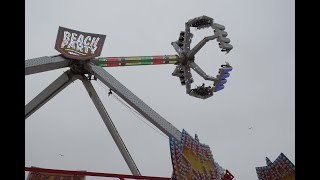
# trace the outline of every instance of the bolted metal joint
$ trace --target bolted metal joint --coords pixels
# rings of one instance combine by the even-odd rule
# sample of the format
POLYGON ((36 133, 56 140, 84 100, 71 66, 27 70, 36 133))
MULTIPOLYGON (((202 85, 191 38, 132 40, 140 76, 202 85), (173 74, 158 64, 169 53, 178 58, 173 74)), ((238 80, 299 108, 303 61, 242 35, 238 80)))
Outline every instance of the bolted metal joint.
POLYGON ((84 61, 73 61, 70 67, 70 71, 75 74, 81 74, 79 75, 88 74, 88 72, 84 67, 85 64, 87 64, 82 62, 84 61))
POLYGON ((187 65, 189 58, 187 53, 186 52, 182 52, 179 57, 181 64, 182 65, 187 65))

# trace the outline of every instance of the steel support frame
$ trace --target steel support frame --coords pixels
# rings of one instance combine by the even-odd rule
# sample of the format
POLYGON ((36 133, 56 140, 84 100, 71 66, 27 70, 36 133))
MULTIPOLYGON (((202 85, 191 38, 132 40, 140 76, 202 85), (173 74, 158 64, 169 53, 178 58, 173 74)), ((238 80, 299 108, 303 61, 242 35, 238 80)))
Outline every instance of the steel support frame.
POLYGON ((112 121, 100 100, 90 81, 83 75, 74 74, 69 70, 65 72, 40 93, 25 106, 25 119, 26 119, 35 112, 39 109, 46 103, 65 88, 72 82, 78 79, 82 81, 84 85, 96 107, 99 113, 107 127, 116 144, 119 149, 129 168, 133 175, 141 175, 138 169, 125 145, 115 127, 112 121))
MULTIPOLYGON (((72 82, 78 79, 82 81, 91 98, 114 140, 133 175, 141 175, 129 152, 116 129, 113 123, 91 83, 85 75, 75 74, 68 70, 60 76, 28 103, 25 107, 25 120, 65 88, 72 82)), ((170 137, 174 137, 179 143, 181 139, 181 132, 157 113, 131 92, 101 67, 87 63, 84 68, 90 73, 94 75, 102 82, 109 87, 135 109, 165 134, 170 137)), ((26 60, 25 65, 25 75, 28 75, 43 72, 70 66, 72 61, 60 56, 46 57, 43 57, 26 60)))
POLYGON ((56 55, 58 56, 50 56, 52 57, 47 56, 36 58, 25 60, 25 75, 28 75, 43 72, 57 69, 67 67, 70 65, 71 62, 72 61, 60 55, 56 55))
POLYGON ((129 168, 133 175, 141 175, 129 152, 124 143, 112 121, 106 110, 103 105, 103 104, 89 79, 83 78, 82 81, 89 95, 93 102, 101 117, 108 129, 116 144, 127 164, 129 168))
POLYGON ((89 73, 94 75, 98 79, 107 86, 115 93, 119 96, 131 106, 136 110, 150 122, 154 125, 165 134, 170 137, 176 138, 175 139, 179 142, 180 142, 182 133, 169 122, 167 121, 140 99, 128 89, 117 80, 110 74, 101 67, 95 65, 90 63, 87 63, 84 67, 89 73))
POLYGON ((69 70, 65 72, 60 76, 46 88, 33 99, 25 106, 25 119, 26 119, 50 100, 65 88, 72 82, 79 78, 79 76, 72 73, 69 70))

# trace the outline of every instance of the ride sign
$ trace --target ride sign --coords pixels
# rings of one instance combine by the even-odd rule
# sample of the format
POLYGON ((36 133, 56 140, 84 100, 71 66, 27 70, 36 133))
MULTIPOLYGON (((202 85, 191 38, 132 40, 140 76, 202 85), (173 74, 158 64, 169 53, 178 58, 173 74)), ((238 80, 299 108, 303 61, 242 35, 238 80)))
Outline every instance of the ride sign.
POLYGON ((64 55, 65 57, 78 60, 86 60, 91 59, 100 55, 101 53, 104 42, 106 35, 97 34, 89 33, 82 32, 66 28, 59 26, 59 28, 55 46, 55 49, 64 55))

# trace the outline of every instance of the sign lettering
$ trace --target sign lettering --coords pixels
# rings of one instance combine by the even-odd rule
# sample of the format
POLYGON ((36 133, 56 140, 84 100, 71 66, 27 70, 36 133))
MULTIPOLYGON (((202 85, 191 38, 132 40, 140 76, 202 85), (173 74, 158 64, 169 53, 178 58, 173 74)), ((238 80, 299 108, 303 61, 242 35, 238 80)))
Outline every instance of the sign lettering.
POLYGON ((61 53, 66 57, 78 60, 86 60, 91 59, 100 55, 104 42, 106 35, 95 34, 82 32, 62 27, 59 27, 59 29, 55 47, 55 49, 61 53))

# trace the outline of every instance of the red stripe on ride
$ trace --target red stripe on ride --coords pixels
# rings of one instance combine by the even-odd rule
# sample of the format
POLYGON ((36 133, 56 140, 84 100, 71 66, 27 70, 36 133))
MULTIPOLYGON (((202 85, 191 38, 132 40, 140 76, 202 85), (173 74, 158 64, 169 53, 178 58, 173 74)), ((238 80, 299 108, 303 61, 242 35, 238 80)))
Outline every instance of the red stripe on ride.
POLYGON ((153 56, 152 59, 155 60, 163 60, 163 56, 153 56))
POLYGON ((154 65, 159 64, 164 64, 164 61, 154 61, 153 63, 154 65))
POLYGON ((107 64, 104 66, 109 67, 119 66, 120 65, 119 58, 115 57, 108 57, 110 58, 106 58, 107 64), (112 62, 113 63, 108 63, 108 62, 112 62))

